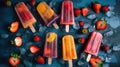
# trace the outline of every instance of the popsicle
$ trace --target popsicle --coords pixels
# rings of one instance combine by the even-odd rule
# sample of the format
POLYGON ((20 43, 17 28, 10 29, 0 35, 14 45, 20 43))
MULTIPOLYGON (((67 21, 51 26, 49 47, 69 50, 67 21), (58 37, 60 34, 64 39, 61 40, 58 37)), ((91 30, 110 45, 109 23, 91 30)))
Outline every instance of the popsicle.
POLYGON ((47 57, 48 57, 48 64, 51 65, 52 63, 52 58, 57 58, 57 34, 53 32, 49 32, 46 36, 46 39, 44 49, 44 56, 47 57))
POLYGON ((87 43, 86 44, 86 48, 85 46, 84 52, 88 53, 88 55, 86 60, 88 63, 91 57, 91 55, 97 56, 98 54, 99 49, 101 44, 102 38, 102 34, 98 32, 94 32, 96 31, 92 32, 90 38, 89 38, 87 43))
POLYGON ((76 49, 75 46, 74 39, 72 35, 67 35, 63 37, 62 40, 62 48, 63 56, 63 60, 65 60, 69 62, 69 67, 72 67, 72 59, 77 59, 76 49))
POLYGON ((62 5, 61 15, 60 24, 67 26, 66 27, 66 32, 69 32, 69 25, 73 25, 74 23, 74 18, 73 5, 72 1, 67 0, 63 2, 62 5))
POLYGON ((59 28, 55 21, 59 18, 58 17, 54 11, 44 2, 40 2, 37 7, 37 10, 44 22, 48 27, 52 24, 56 29, 60 29, 59 28))
POLYGON ((15 6, 15 10, 24 28, 26 28, 31 27, 29 28, 33 31, 31 32, 36 32, 35 28, 33 26, 34 23, 36 23, 36 20, 29 10, 28 7, 23 3, 25 2, 21 2, 19 3, 15 6))

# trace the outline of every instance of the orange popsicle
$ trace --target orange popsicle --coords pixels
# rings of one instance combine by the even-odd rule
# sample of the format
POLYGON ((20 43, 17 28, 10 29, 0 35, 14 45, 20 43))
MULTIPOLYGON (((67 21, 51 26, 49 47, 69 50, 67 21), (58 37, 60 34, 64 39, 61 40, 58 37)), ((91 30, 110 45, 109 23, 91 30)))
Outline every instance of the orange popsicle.
POLYGON ((72 59, 77 59, 76 49, 75 46, 74 39, 72 35, 67 35, 63 37, 62 42, 62 48, 63 56, 63 60, 67 60, 69 63, 69 67, 72 67, 72 59))

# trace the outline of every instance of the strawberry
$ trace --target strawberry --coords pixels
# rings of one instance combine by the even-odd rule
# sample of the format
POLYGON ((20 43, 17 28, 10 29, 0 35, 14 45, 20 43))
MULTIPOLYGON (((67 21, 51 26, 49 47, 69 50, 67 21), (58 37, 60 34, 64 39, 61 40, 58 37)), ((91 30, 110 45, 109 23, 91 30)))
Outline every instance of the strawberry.
POLYGON ((81 14, 81 10, 77 8, 78 9, 74 9, 74 13, 75 17, 77 17, 81 14))
POLYGON ((31 0, 30 5, 33 6, 35 5, 36 0, 31 0))
POLYGON ((79 38, 78 41, 78 43, 84 44, 85 42, 85 38, 81 37, 83 38, 79 38))
POLYGON ((96 23, 96 24, 95 26, 97 30, 105 30, 108 26, 107 21, 104 19, 99 19, 96 23))
POLYGON ((45 64, 45 60, 44 57, 40 56, 38 56, 36 60, 37 63, 41 64, 45 64))
POLYGON ((87 16, 89 12, 89 9, 87 8, 82 8, 81 10, 82 16, 87 16))
POLYGON ((84 26, 84 22, 83 21, 79 21, 79 25, 83 27, 84 26))
POLYGON ((104 12, 108 12, 109 10, 109 6, 107 4, 106 6, 102 6, 102 11, 104 12))
POLYGON ((11 41, 11 44, 13 44, 17 46, 18 47, 22 46, 22 38, 18 36, 13 40, 15 41, 11 41))
POLYGON ((10 7, 12 4, 11 0, 6 0, 5 2, 5 6, 6 6, 10 7))
POLYGON ((100 13, 101 8, 101 4, 97 2, 93 3, 93 6, 92 7, 95 13, 98 13, 96 14, 100 13))
POLYGON ((34 45, 31 45, 30 48, 31 53, 34 54, 38 53, 40 50, 40 48, 34 45))
POLYGON ((19 55, 17 54, 11 54, 11 55, 8 60, 9 64, 13 67, 15 67, 20 64, 20 62, 21 60, 19 55))
POLYGON ((11 26, 10 27, 10 32, 14 33, 18 30, 19 24, 19 22, 15 21, 17 22, 12 22, 11 26))
POLYGON ((103 47, 102 45, 102 50, 106 52, 107 52, 108 49, 109 51, 109 46, 108 45, 104 45, 103 47))
POLYGON ((34 40, 35 42, 39 42, 40 40, 40 36, 36 35, 35 37, 34 35, 34 40))
POLYGON ((88 33, 88 29, 87 28, 83 28, 82 30, 82 34, 87 34, 88 33))
POLYGON ((103 63, 101 58, 91 58, 90 61, 91 67, 102 67, 102 65, 103 63))

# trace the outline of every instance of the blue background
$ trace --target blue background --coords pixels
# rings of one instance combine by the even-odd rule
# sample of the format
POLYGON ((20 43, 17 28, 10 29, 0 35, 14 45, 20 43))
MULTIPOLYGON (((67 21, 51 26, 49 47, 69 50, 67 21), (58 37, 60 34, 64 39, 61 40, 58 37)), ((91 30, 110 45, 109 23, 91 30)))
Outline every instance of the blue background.
MULTIPOLYGON (((22 58, 21 58, 22 60, 20 65, 17 66, 20 67, 55 67, 67 67, 68 65, 68 63, 63 61, 61 55, 62 57, 61 50, 62 52, 61 45, 61 40, 64 35, 70 34, 74 36, 75 40, 75 42, 77 38, 82 37, 88 38, 88 36, 89 34, 86 35, 82 34, 79 33, 79 30, 73 29, 73 26, 70 27, 70 32, 68 33, 66 33, 64 29, 66 27, 59 25, 59 20, 56 21, 60 28, 59 30, 54 29, 53 26, 49 27, 46 27, 44 24, 44 23, 39 15, 36 10, 36 7, 39 2, 43 1, 47 2, 48 5, 54 4, 51 6, 54 11, 58 14, 56 15, 60 15, 61 6, 62 2, 62 0, 36 0, 36 3, 34 7, 31 7, 29 4, 30 0, 12 0, 12 5, 13 6, 9 7, 4 6, 4 0, 0 0, 0 36, 1 34, 0 41, 0 67, 10 67, 10 65, 8 63, 8 59, 11 53, 13 52, 21 54, 22 58), (8 29, 7 29, 13 21, 19 21, 19 20, 14 9, 14 5, 15 7, 16 3, 23 2, 21 1, 25 2, 25 3, 28 7, 37 20, 37 22, 38 23, 34 24, 34 28, 35 27, 37 31, 36 33, 32 33, 30 29, 29 28, 25 29, 23 28, 21 24, 20 25, 19 30, 15 33, 10 33, 8 29), (51 32, 51 31, 56 32, 58 36, 58 57, 57 59, 53 59, 53 62, 50 66, 47 64, 47 58, 45 58, 46 62, 46 64, 42 65, 38 64, 35 63, 34 60, 36 56, 44 54, 43 53, 43 48, 45 40, 45 37, 46 33, 51 32), (16 47, 10 44, 10 41, 14 39, 17 36, 21 36, 23 40, 23 43, 21 47, 16 47), (29 48, 30 45, 36 45, 40 47, 41 49, 41 50, 38 54, 34 55, 30 53, 29 48), (41 37, 41 41, 37 43, 33 41, 33 36, 36 35, 40 35, 41 37), (6 34, 8 37, 6 38, 2 36, 6 34), (25 49, 25 52, 23 53, 22 54, 22 49, 25 49)), ((120 6, 119 8, 120 1, 118 0, 97 0, 98 1, 103 5, 107 5, 114 6, 115 10, 114 8, 115 16, 119 18, 120 13, 120 6)), ((109 44, 113 44, 120 41, 120 38, 119 33, 120 33, 119 29, 120 29, 119 27, 115 29, 113 28, 109 25, 107 30, 103 31, 98 31, 101 32, 103 34, 107 31, 112 30, 116 30, 116 33, 110 37, 105 37, 105 39, 107 39, 109 44)), ((85 7, 91 8, 91 6, 90 4, 96 0, 73 0, 74 8, 78 8, 85 7)), ((120 62, 119 58, 120 52, 112 52, 112 62, 111 62, 108 64, 112 67, 113 66, 119 67, 120 66, 120 62)), ((74 67, 78 67, 77 63, 80 59, 80 55, 82 52, 84 46, 76 43, 76 47, 78 58, 77 60, 73 60, 73 63, 74 67)), ((92 25, 93 20, 89 20, 85 17, 79 16, 80 17, 76 17, 75 20, 77 23, 79 20, 83 20, 86 22, 84 23, 88 23, 92 25)), ((107 54, 103 52, 100 49, 99 55, 107 55, 107 54)), ((106 16, 102 13, 101 13, 96 17, 101 18, 102 16, 106 16)), ((86 63, 81 67, 85 67, 89 65, 90 64, 86 63)), ((95 12, 91 12, 91 14, 93 13, 95 12)))

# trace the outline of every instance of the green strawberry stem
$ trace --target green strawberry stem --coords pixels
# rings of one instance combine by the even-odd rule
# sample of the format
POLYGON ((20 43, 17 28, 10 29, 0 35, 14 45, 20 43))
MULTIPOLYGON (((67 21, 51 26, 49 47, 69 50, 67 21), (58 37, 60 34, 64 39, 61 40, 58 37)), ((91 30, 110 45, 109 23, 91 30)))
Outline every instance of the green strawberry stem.
POLYGON ((15 53, 11 53, 11 57, 16 58, 21 58, 21 56, 15 53))
POLYGON ((103 62, 99 62, 101 63, 98 63, 98 67, 103 67, 103 62))
POLYGON ((16 44, 14 40, 11 40, 11 44, 14 45, 16 44))
POLYGON ((103 23, 103 24, 107 24, 107 20, 106 22, 105 18, 101 18, 101 19, 103 23))
POLYGON ((8 26, 8 29, 12 28, 10 27, 12 26, 8 26))

